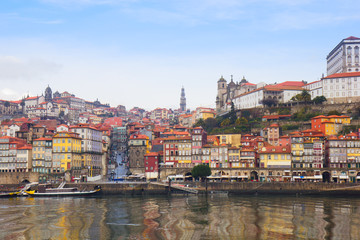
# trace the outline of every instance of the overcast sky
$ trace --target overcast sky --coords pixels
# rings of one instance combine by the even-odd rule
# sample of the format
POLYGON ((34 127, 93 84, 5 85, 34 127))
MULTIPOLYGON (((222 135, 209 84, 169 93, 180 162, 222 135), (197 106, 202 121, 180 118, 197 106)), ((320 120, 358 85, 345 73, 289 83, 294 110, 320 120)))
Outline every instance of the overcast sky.
POLYGON ((326 72, 326 55, 343 39, 350 36, 360 37, 360 2, 355 0, 163 0, 0 0, 0 99, 16 100, 27 94, 32 96, 41 95, 49 84, 54 91, 67 91, 92 102, 98 98, 103 103, 109 103, 113 106, 121 104, 129 109, 136 106, 150 110, 158 107, 179 108, 181 86, 185 87, 187 106, 193 109, 198 106, 215 107, 217 81, 222 75, 229 81, 232 74, 237 82, 244 76, 252 83, 264 82, 268 83, 305 80, 309 82, 317 80, 326 72))

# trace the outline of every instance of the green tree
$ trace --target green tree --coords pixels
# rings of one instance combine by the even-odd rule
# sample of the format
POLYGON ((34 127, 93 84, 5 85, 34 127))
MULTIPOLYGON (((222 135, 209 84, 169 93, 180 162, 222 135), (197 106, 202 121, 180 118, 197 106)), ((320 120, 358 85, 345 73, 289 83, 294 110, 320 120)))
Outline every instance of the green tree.
POLYGON ((205 126, 204 128, 207 132, 211 132, 212 130, 218 126, 218 123, 216 119, 214 118, 208 118, 203 122, 205 122, 205 126))
POLYGON ((61 110, 59 114, 59 118, 63 118, 65 115, 65 114, 63 110, 61 110))
POLYGON ((225 127, 230 125, 231 124, 230 119, 226 119, 222 121, 220 125, 222 126, 220 127, 225 127))
POLYGON ((313 101, 315 104, 322 104, 322 103, 327 101, 326 97, 324 96, 318 96, 314 98, 313 101))
POLYGON ((235 123, 237 126, 246 125, 248 124, 248 120, 246 118, 242 117, 240 118, 238 118, 235 123))
POLYGON ((271 98, 267 98, 269 99, 265 99, 261 101, 263 105, 267 106, 268 107, 275 106, 277 103, 277 101, 271 98))
POLYGON ((333 111, 329 111, 328 113, 329 117, 331 115, 341 115, 341 113, 340 112, 336 110, 331 110, 333 111))
POLYGON ((20 106, 22 107, 22 113, 24 113, 25 100, 24 99, 20 102, 20 106))
POLYGON ((302 92, 296 95, 291 98, 292 101, 305 102, 310 102, 311 100, 311 96, 307 90, 303 90, 302 92))
POLYGON ((202 180, 207 178, 207 177, 211 175, 211 170, 209 166, 204 164, 200 165, 194 166, 191 172, 193 178, 201 178, 202 180))
POLYGON ((235 123, 235 122, 237 119, 235 108, 234 104, 235 103, 231 102, 231 109, 229 115, 230 122, 231 124, 235 123))
POLYGON ((198 120, 194 125, 194 127, 200 127, 200 126, 205 129, 205 123, 203 119, 202 118, 198 120))
POLYGON ((309 102, 311 101, 311 97, 310 93, 306 90, 303 90, 301 94, 302 101, 309 102))
POLYGON ((251 115, 251 112, 248 110, 242 110, 241 112, 241 116, 247 119, 249 119, 251 115))

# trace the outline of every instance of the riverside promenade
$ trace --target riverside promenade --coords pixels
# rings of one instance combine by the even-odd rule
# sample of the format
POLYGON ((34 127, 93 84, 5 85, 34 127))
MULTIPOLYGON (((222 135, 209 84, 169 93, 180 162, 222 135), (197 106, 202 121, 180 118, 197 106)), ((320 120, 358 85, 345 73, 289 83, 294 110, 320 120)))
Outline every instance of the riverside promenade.
MULTIPOLYGON (((352 183, 333 183, 311 182, 248 182, 220 183, 212 182, 207 184, 207 192, 208 194, 225 192, 236 195, 243 194, 271 194, 294 195, 323 195, 346 196, 360 196, 360 184, 352 183)), ((113 183, 102 183, 98 182, 96 183, 68 184, 65 186, 76 186, 82 189, 85 188, 89 190, 97 185, 101 186, 103 195, 111 195, 115 194, 126 195, 166 195, 175 193, 178 194, 194 194, 195 192, 199 194, 206 194, 206 188, 205 183, 195 182, 171 183, 171 187, 169 190, 169 183, 153 182, 135 182, 113 183), (191 191, 186 191, 187 187, 191 191)))
MULTIPOLYGON (((171 187, 169 189, 169 183, 159 182, 121 182, 117 183, 111 182, 88 182, 86 183, 66 183, 65 187, 77 187, 82 190, 92 190, 96 186, 101 186, 101 195, 159 195, 182 194, 213 194, 226 192, 227 194, 236 195, 270 194, 289 195, 293 196, 300 195, 315 195, 338 196, 356 196, 360 197, 360 184, 356 183, 334 183, 312 182, 235 182, 231 183, 227 182, 215 182, 207 183, 207 192, 205 183, 199 182, 171 183, 171 187)), ((22 185, 14 184, 7 184, 5 185, 0 185, 0 191, 10 191, 19 189, 22 185)), ((53 185, 52 187, 57 187, 57 185, 53 185)))

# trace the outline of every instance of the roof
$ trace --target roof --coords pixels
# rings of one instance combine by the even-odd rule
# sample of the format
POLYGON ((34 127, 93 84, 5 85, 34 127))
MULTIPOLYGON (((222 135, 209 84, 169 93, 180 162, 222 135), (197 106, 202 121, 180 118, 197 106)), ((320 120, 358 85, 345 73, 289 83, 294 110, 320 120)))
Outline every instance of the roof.
POLYGON ((306 84, 302 81, 287 81, 274 85, 277 86, 294 86, 301 87, 305 85, 306 84))
POLYGON ((260 153, 291 153, 291 149, 290 146, 269 146, 265 147, 264 146, 261 150, 260 148, 260 153))
POLYGON ((327 118, 327 117, 323 115, 319 115, 312 118, 313 119, 326 118, 327 118))
POLYGON ((52 141, 52 139, 51 138, 47 138, 41 137, 43 138, 34 139, 34 141, 52 141))
POLYGON ((159 156, 159 152, 150 152, 144 155, 145 156, 159 156))
POLYGON ((345 39, 343 40, 360 40, 360 38, 354 37, 355 36, 351 36, 345 39))
POLYGON ((270 119, 277 119, 282 118, 291 117, 291 115, 265 115, 261 118, 270 119))
POLYGON ((31 150, 32 148, 32 146, 30 145, 25 145, 16 149, 21 150, 31 150))
POLYGON ((316 80, 318 81, 314 81, 307 84, 305 86, 311 85, 317 83, 321 81, 322 80, 316 80))
POLYGON ((148 140, 149 138, 149 137, 145 135, 140 134, 138 135, 134 135, 130 136, 131 141, 133 139, 144 139, 148 140))
POLYGON ((338 78, 349 77, 360 76, 360 72, 348 72, 346 73, 337 73, 327 76, 322 79, 325 79, 338 78))

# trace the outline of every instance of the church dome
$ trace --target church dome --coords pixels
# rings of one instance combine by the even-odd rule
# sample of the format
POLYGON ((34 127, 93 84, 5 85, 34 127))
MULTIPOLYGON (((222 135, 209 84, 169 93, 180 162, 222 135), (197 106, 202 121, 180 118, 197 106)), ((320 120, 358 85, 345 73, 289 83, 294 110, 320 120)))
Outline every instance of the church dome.
POLYGON ((226 81, 223 77, 222 75, 221 78, 217 81, 220 82, 226 82, 226 81))
POLYGON ((244 75, 242 79, 240 82, 240 84, 248 83, 249 82, 245 79, 244 75))
POLYGON ((48 86, 45 90, 45 101, 51 101, 52 99, 52 91, 50 87, 49 88, 49 84, 48 86))

